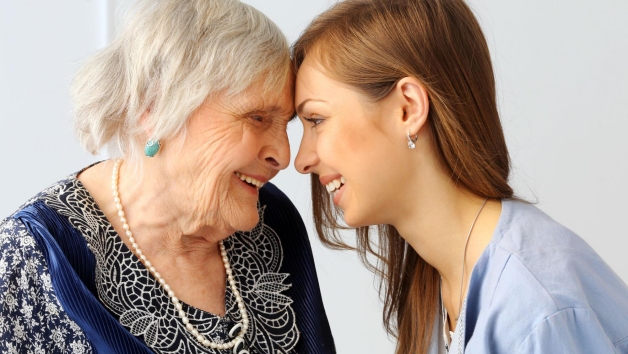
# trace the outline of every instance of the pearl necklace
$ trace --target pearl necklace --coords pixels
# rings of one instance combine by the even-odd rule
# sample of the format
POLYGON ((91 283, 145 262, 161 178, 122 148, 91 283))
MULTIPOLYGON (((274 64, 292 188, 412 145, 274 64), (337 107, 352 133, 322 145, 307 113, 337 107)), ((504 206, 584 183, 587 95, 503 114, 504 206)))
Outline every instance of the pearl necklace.
POLYGON ((237 288, 236 284, 223 242, 219 241, 222 259, 226 272, 228 281, 237 304, 243 321, 232 328, 229 334, 232 338, 234 329, 241 328, 236 337, 227 343, 216 343, 207 339, 190 323, 185 311, 182 310, 182 304, 165 280, 142 252, 135 240, 125 217, 118 189, 119 170, 122 160, 118 159, 114 166, 112 176, 112 188, 114 200, 119 216, 127 237, 132 246, 134 252, 159 283, 164 290, 175 307, 182 322, 186 328, 201 345, 214 349, 228 349, 236 347, 243 342, 249 325, 249 320, 247 312, 244 305, 242 297, 237 288))

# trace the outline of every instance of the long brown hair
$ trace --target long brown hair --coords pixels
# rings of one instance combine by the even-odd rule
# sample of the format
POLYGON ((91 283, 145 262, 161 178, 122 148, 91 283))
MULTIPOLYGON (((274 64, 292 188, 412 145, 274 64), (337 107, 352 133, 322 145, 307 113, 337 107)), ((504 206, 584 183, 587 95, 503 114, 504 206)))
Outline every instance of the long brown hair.
MULTIPOLYGON (((353 87, 371 100, 377 102, 388 94, 400 79, 410 76, 418 79, 427 90, 430 102, 428 124, 441 160, 454 182, 479 196, 498 199, 513 197, 513 191, 508 183, 510 166, 509 157, 497 109, 494 76, 488 48, 480 27, 471 10, 463 0, 346 0, 336 4, 313 21, 293 46, 293 68, 297 71, 307 55, 313 55, 331 77, 353 87)), ((398 338, 396 353, 401 354, 425 353, 430 343, 439 297, 439 273, 410 247, 393 226, 358 227, 356 249, 365 265, 380 277, 380 294, 384 300, 383 320, 387 331, 398 338)), ((312 175, 312 189, 314 217, 317 233, 324 244, 335 249, 355 249, 343 242, 337 230, 345 228, 340 224, 341 211, 334 207, 325 189, 318 181, 318 176, 312 175)))

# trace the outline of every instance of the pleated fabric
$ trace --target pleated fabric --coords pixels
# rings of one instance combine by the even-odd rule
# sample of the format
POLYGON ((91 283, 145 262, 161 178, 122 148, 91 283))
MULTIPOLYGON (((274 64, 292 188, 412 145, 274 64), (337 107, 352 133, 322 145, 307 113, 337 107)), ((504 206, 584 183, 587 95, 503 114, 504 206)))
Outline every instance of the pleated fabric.
POLYGON ((304 224, 297 210, 287 197, 276 187, 269 182, 260 191, 260 205, 266 205, 266 211, 264 222, 278 233, 284 250, 282 272, 289 273, 292 286, 285 294, 294 300, 293 307, 296 314, 297 326, 301 332, 301 339, 296 348, 296 353, 321 354, 335 353, 334 341, 323 304, 309 238, 304 224))
POLYGON ((95 285, 95 260, 84 238, 68 221, 42 202, 37 202, 26 207, 16 214, 16 218, 21 220, 35 239, 43 253, 49 269, 52 284, 59 301, 69 317, 79 325, 93 346, 94 352, 106 354, 119 353, 153 353, 146 345, 135 337, 118 322, 97 299, 95 285))

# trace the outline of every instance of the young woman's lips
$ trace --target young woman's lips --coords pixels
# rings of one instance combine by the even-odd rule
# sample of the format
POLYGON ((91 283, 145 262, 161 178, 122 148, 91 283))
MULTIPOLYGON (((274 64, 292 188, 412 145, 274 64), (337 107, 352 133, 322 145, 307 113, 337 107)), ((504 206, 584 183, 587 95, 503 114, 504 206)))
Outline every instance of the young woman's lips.
POLYGON ((332 200, 335 205, 338 206, 339 206, 340 200, 344 191, 346 184, 344 185, 342 185, 334 195, 332 200))

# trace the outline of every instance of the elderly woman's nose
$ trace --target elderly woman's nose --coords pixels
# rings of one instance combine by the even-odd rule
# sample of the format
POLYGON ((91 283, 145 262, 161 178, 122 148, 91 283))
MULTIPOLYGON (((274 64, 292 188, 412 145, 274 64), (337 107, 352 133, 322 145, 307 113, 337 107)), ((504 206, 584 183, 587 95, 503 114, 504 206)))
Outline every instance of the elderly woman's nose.
POLYGON ((319 158, 311 142, 307 142, 305 138, 301 142, 298 153, 295 160, 295 167, 299 173, 305 174, 314 173, 313 168, 319 163, 319 158))
POLYGON ((261 151, 262 159, 268 163, 272 168, 278 170, 282 170, 289 166, 290 160, 290 149, 288 137, 286 132, 283 133, 276 135, 271 139, 270 144, 266 145, 261 151))

